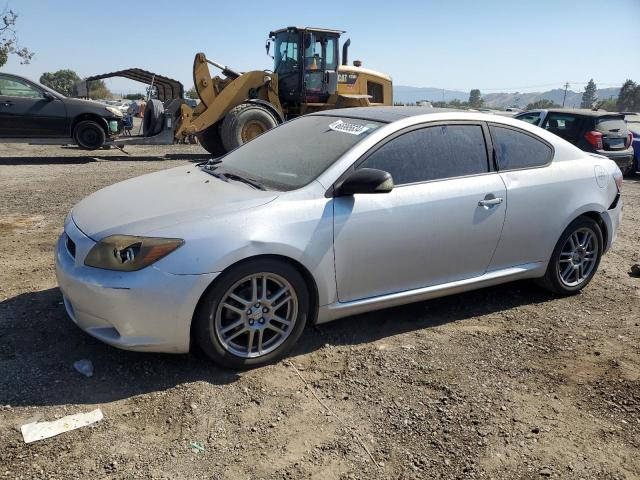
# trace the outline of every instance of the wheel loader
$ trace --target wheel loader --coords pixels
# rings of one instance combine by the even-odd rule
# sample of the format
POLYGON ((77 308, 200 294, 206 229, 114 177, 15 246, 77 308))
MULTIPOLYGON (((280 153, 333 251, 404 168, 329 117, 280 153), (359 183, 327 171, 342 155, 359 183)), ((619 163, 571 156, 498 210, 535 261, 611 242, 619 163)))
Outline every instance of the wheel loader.
POLYGON ((350 40, 344 42, 340 56, 339 40, 344 31, 302 27, 288 27, 270 32, 266 45, 266 51, 274 60, 273 70, 260 70, 241 73, 209 59, 201 52, 195 56, 193 67, 194 85, 201 102, 193 109, 183 101, 174 100, 165 105, 157 101, 148 104, 145 121, 145 138, 139 139, 130 138, 120 140, 115 144, 158 144, 184 140, 196 136, 204 148, 215 156, 220 156, 285 121, 304 114, 327 109, 369 106, 392 105, 392 81, 388 75, 364 68, 360 61, 354 61, 352 66, 348 65, 348 51, 350 40), (209 65, 221 70, 221 76, 211 76, 209 65))

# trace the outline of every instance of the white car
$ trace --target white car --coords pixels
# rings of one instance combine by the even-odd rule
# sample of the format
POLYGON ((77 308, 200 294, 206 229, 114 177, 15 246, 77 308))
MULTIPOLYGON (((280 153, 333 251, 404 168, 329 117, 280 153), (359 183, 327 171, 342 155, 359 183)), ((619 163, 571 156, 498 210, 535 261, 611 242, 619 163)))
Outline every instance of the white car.
POLYGON ((508 117, 458 111, 431 113, 424 108, 378 107, 328 111, 298 118, 268 132, 217 160, 153 173, 112 185, 85 198, 68 215, 56 252, 57 276, 68 314, 79 327, 100 340, 124 349, 181 353, 189 351, 193 340, 218 363, 232 367, 249 367, 274 360, 293 346, 307 323, 321 323, 356 314, 521 279, 534 279, 557 294, 572 295, 587 285, 596 272, 600 259, 614 241, 621 216, 621 172, 611 160, 584 152, 545 130, 508 117))

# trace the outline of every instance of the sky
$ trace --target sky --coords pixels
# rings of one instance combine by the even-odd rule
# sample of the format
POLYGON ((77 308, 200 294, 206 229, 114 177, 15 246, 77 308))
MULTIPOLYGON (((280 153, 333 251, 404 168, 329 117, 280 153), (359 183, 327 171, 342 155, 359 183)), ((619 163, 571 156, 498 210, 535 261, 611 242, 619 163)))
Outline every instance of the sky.
MULTIPOLYGON (((290 25, 323 27, 346 30, 342 40, 351 37, 350 60, 360 59, 365 67, 391 74, 394 84, 467 91, 477 87, 484 93, 503 91, 531 92, 559 88, 568 80, 573 91, 581 91, 591 77, 600 88, 620 86, 627 77, 640 82, 640 60, 638 54, 640 43, 640 0, 438 0, 298 1, 132 0, 0 0, 19 14, 17 28, 20 44, 36 53, 30 65, 22 65, 13 57, 1 70, 38 80, 43 72, 68 68, 76 71, 82 77, 134 67, 146 69, 181 81, 187 89, 191 87, 193 58, 197 52, 205 52, 208 58, 242 71, 271 68, 273 62, 266 54, 264 46, 269 31, 290 25)), ((114 79, 107 83, 114 93, 142 92, 145 88, 131 80, 114 79)))

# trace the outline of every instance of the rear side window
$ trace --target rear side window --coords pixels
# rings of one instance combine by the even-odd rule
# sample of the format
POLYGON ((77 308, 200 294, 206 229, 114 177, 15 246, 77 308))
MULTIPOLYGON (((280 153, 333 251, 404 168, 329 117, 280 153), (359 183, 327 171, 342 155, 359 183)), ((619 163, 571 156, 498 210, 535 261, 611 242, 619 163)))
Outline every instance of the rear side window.
POLYGON ((627 135, 627 125, 624 120, 622 116, 616 117, 601 117, 596 119, 596 130, 606 134, 610 132, 627 135))
POLYGON ((524 121, 531 124, 538 125, 540 117, 540 114, 536 112, 531 112, 533 113, 527 113, 519 115, 516 118, 522 121, 524 121))
POLYGON ((563 113, 549 113, 544 122, 543 128, 551 132, 572 143, 575 143, 580 124, 580 118, 574 115, 563 113))
POLYGON ((386 171, 391 174, 396 185, 443 179, 485 173, 489 171, 484 136, 480 125, 440 125, 411 131, 403 134, 388 142, 378 149, 361 164, 360 168, 374 168, 386 171))
POLYGON ((543 166, 550 162, 552 155, 552 149, 546 144, 530 135, 511 129, 491 125, 490 131, 496 153, 496 159, 500 170, 508 170, 538 167, 543 166))

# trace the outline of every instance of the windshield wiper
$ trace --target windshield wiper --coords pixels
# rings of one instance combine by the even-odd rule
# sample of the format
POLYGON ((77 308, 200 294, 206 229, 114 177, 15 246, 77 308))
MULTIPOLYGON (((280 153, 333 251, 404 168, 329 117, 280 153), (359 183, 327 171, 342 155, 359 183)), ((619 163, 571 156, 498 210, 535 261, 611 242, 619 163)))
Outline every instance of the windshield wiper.
POLYGON ((225 175, 227 179, 229 179, 239 181, 247 184, 257 189, 265 191, 266 189, 263 185, 259 183, 254 180, 240 176, 235 174, 227 173, 221 173, 221 175, 225 175))
POLYGON ((211 165, 206 164, 202 166, 202 170, 211 175, 225 182, 229 182, 229 180, 233 180, 242 182, 247 184, 258 190, 266 190, 265 186, 254 180, 240 176, 236 174, 224 172, 217 172, 218 165, 215 164, 211 165))

